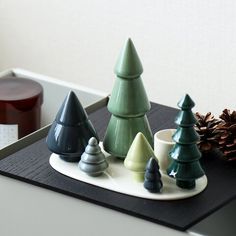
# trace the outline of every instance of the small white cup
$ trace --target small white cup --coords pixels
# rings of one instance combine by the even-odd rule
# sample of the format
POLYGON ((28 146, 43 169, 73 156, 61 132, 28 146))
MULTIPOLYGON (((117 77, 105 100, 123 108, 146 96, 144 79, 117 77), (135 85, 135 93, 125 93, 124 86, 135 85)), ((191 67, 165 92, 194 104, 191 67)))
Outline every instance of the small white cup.
POLYGON ((171 161, 170 156, 169 158, 169 153, 173 147, 175 143, 172 138, 172 136, 176 131, 176 129, 166 129, 158 131, 154 135, 154 151, 155 155, 158 160, 160 169, 162 173, 166 173, 166 169, 167 169, 171 161))

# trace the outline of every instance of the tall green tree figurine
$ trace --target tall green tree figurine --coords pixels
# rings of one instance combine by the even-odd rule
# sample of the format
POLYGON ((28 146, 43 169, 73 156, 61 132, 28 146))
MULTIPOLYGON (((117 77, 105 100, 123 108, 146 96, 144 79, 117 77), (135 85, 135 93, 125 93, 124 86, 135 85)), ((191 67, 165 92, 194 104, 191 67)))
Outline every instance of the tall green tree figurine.
POLYGON ((112 115, 106 131, 103 144, 106 152, 121 159, 125 158, 132 142, 138 132, 142 132, 152 147, 153 147, 153 136, 145 113, 150 109, 151 105, 148 99, 140 76, 143 71, 142 65, 132 41, 128 39, 120 55, 115 68, 115 73, 117 76, 107 108, 112 115))
POLYGON ((197 146, 197 141, 199 140, 199 136, 194 128, 194 124, 196 123, 196 119, 193 114, 191 110, 195 105, 195 104, 188 94, 187 94, 179 101, 178 106, 182 109, 177 116, 175 122, 178 126, 177 130, 173 136, 173 139, 176 143, 170 153, 170 156, 173 160, 167 170, 168 175, 176 178, 176 184, 180 187, 186 189, 191 189, 195 187, 195 180, 203 176, 204 172, 201 167, 199 160, 201 157, 201 153, 197 146))

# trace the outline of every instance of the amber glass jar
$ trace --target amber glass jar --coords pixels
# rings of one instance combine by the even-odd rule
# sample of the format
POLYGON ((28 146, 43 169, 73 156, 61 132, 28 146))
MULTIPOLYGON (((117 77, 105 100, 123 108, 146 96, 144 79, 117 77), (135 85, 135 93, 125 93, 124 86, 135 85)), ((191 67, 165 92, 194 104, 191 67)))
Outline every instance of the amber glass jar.
POLYGON ((28 79, 17 77, 7 77, 3 79, 0 79, 0 139, 10 139, 12 138, 7 136, 12 135, 13 140, 17 135, 17 139, 22 137, 40 128, 41 110, 41 106, 43 102, 43 88, 38 82, 28 79))

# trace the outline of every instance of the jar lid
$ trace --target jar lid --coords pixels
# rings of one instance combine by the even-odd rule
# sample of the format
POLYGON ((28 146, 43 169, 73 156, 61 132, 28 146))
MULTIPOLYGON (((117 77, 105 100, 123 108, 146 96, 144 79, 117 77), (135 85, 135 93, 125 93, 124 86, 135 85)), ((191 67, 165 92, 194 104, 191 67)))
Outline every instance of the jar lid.
POLYGON ((20 77, 10 76, 7 77, 2 79, 0 79, 0 108, 1 110, 5 110, 9 105, 13 106, 15 109, 19 110, 24 111, 32 109, 36 106, 41 106, 43 102, 43 87, 37 82, 33 80, 20 77))

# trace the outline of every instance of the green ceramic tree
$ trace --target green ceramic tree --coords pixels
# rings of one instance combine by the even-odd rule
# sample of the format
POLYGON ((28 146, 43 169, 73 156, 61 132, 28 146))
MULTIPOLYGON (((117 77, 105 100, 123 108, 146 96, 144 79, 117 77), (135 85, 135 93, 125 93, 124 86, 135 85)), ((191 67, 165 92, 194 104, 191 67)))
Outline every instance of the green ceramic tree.
POLYGON ((105 151, 119 158, 124 159, 134 138, 138 132, 142 132, 144 134, 151 146, 153 146, 153 136, 145 113, 151 108, 150 103, 147 97, 140 75, 142 74, 143 70, 141 63, 131 39, 128 39, 121 53, 116 65, 115 70, 117 77, 108 105, 108 110, 112 115, 107 128, 103 143, 105 151))
POLYGON ((174 160, 173 161, 168 168, 167 171, 168 174, 176 179, 176 184, 180 187, 186 189, 191 189, 195 187, 195 180, 200 177, 204 175, 204 172, 201 167, 199 160, 201 157, 201 153, 197 146, 197 141, 199 140, 199 136, 196 132, 193 125, 197 122, 191 110, 195 104, 187 93, 183 98, 183 99, 179 101, 178 106, 182 109, 177 116, 175 122, 178 126, 177 130, 173 136, 173 139, 176 143, 170 153, 170 157, 174 160))
POLYGON ((131 145, 126 157, 124 161, 124 164, 126 168, 132 171, 134 179, 139 182, 143 182, 144 180, 144 176, 145 170, 148 160, 152 157, 154 157, 154 153, 152 148, 145 137, 141 132, 139 132, 134 139, 131 145))

